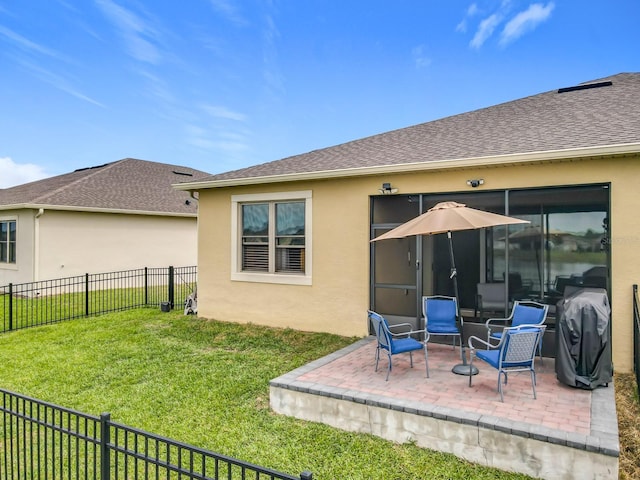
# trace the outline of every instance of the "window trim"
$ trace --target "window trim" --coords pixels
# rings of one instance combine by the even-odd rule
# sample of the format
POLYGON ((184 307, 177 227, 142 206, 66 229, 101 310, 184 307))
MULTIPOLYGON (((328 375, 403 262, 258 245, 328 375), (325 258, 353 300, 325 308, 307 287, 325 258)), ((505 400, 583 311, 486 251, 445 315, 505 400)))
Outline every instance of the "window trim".
POLYGON ((238 281, 298 285, 312 285, 312 191, 305 191, 279 192, 270 193, 231 195, 231 281, 238 281), (305 201, 305 274, 246 272, 241 270, 240 262, 241 258, 242 239, 241 224, 241 204, 249 202, 265 202, 291 201, 295 200, 305 201))
POLYGON ((4 269, 15 270, 17 269, 18 261, 18 240, 19 232, 18 218, 11 216, 9 217, 0 217, 0 222, 15 222, 16 225, 15 230, 15 262, 8 262, 0 261, 0 268, 4 269))

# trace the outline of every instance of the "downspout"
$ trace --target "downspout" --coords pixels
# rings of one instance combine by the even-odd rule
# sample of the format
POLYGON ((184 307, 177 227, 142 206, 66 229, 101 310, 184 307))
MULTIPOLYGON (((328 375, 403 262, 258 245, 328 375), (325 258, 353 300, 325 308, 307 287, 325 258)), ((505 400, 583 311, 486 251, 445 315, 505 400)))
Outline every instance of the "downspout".
MULTIPOLYGON (((199 251, 199 207, 195 210, 197 211, 196 220, 196 263, 198 263, 199 251)), ((195 195, 196 191, 192 190, 189 190, 189 197, 197 202, 199 202, 199 195, 197 196, 195 195)))
POLYGON ((33 273, 33 281, 39 281, 40 252, 40 245, 39 218, 45 213, 44 208, 40 208, 35 216, 34 227, 34 238, 33 273))

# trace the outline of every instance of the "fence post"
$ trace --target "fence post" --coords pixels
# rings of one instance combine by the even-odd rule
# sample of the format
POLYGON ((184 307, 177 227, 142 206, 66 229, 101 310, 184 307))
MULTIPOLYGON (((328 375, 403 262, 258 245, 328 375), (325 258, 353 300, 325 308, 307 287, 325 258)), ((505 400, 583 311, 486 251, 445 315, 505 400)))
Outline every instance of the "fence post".
POLYGON ((170 307, 172 310, 174 307, 175 294, 174 275, 174 267, 169 265, 168 293, 168 299, 170 307))
POLYGON ((144 306, 148 305, 148 267, 144 267, 144 306))
POLYGON ((89 274, 85 272, 85 316, 89 316, 89 274))
POLYGON ((313 476, 312 472, 308 471, 302 471, 300 475, 300 480, 312 480, 313 476))
POLYGON ((100 418, 100 480, 109 480, 110 468, 110 450, 109 446, 110 440, 110 413, 101 413, 100 418))
POLYGON ((9 330, 10 332, 13 328, 13 284, 9 282, 9 313, 8 311, 9 319, 8 317, 9 323, 9 330))

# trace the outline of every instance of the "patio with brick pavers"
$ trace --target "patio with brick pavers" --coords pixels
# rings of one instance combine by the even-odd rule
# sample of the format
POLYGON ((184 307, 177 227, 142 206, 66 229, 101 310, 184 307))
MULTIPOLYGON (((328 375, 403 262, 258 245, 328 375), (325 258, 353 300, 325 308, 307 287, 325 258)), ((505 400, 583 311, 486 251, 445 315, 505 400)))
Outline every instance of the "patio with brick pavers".
POLYGON ((481 361, 473 362, 479 369, 479 374, 473 377, 472 386, 468 387, 468 377, 454 374, 450 371, 455 364, 460 363, 459 350, 447 345, 429 343, 430 378, 426 378, 424 355, 414 352, 414 367, 410 368, 409 355, 395 355, 389 381, 385 381, 387 362, 385 356, 380 360, 378 372, 374 372, 375 342, 370 342, 362 347, 336 360, 302 375, 297 379, 304 381, 384 396, 389 396, 500 417, 560 430, 588 435, 590 430, 591 392, 566 386, 557 381, 552 357, 536 361, 537 399, 533 397, 529 372, 517 372, 509 374, 508 383, 502 387, 506 401, 501 403, 497 388, 497 371, 481 361))
POLYGON ((394 355, 390 380, 386 381, 387 356, 381 357, 378 372, 374 371, 376 342, 368 338, 271 381, 271 406, 276 412, 329 424, 346 430, 370 433, 398 442, 415 441, 419 446, 452 453, 468 460, 541 478, 616 478, 619 449, 613 384, 592 391, 569 387, 556 380, 554 358, 536 359, 537 399, 534 400, 529 372, 511 373, 504 388, 504 404, 497 390, 497 370, 478 360, 473 363, 480 369, 469 388, 467 376, 453 374, 452 367, 460 362, 460 350, 444 344, 428 343, 430 377, 426 378, 425 359, 421 352, 414 352, 414 367, 410 367, 409 354, 394 355))

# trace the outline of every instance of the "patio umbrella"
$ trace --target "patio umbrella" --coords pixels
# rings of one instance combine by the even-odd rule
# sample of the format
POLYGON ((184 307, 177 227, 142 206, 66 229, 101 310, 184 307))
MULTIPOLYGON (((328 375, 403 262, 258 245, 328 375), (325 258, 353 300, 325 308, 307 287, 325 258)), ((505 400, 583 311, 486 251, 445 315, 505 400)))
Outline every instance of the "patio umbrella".
MULTIPOLYGON (((471 230, 501 225, 530 223, 528 221, 471 208, 463 204, 455 202, 440 202, 423 214, 377 237, 370 241, 378 241, 386 239, 402 238, 415 235, 429 235, 443 233, 447 233, 449 241, 449 248, 451 267, 450 277, 453 281, 455 298, 459 306, 459 300, 456 268, 452 240, 452 231, 471 230)), ((463 338, 462 343, 462 364, 453 367, 453 372, 462 375, 476 374, 477 370, 471 372, 466 360, 465 347, 463 338)))

